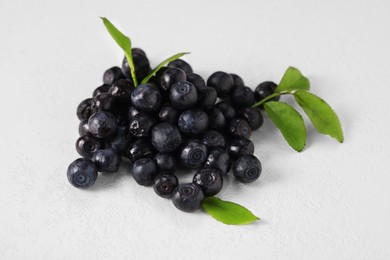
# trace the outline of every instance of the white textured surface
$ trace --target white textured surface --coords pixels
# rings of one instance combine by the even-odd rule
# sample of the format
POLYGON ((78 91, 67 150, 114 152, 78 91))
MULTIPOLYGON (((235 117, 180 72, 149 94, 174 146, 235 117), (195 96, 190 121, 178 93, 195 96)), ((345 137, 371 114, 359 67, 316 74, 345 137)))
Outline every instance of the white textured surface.
POLYGON ((1 167, 0 180, 0 259, 347 259, 390 259, 390 197, 389 136, 390 40, 390 2, 386 0, 314 1, 245 1, 245 5, 234 1, 103 1, 0 1, 0 101, 1 119, 0 142, 1 167), (278 81, 288 65, 295 65, 311 79, 312 90, 331 104, 339 115, 345 132, 345 143, 341 145, 329 138, 318 134, 309 126, 308 146, 303 153, 297 153, 288 147, 278 131, 267 120, 263 128, 252 136, 265 169, 260 180, 250 185, 237 184, 230 178, 219 196, 246 206, 263 219, 258 224, 247 226, 225 226, 203 213, 185 214, 175 209, 171 203, 156 196, 152 190, 135 184, 126 164, 116 176, 100 176, 93 189, 87 191, 77 190, 68 184, 65 173, 68 164, 78 156, 74 148, 78 124, 75 114, 76 106, 100 84, 103 71, 110 66, 120 64, 123 55, 105 31, 98 16, 106 16, 132 37, 134 45, 142 47, 154 64, 171 54, 181 51, 192 51, 187 59, 198 73, 206 77, 216 70, 236 72, 252 87, 264 80, 278 81))

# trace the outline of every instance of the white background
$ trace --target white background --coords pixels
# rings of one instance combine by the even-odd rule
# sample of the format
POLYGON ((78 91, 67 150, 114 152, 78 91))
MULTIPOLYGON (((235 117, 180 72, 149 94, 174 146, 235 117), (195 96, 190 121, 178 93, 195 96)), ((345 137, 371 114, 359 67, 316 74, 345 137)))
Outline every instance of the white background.
POLYGON ((0 0, 0 125, 0 259, 390 259, 390 172, 389 96, 390 82, 390 2, 386 0, 312 1, 191 1, 44 1, 0 0), (128 163, 124 164, 119 173, 109 176, 100 176, 92 189, 85 191, 73 188, 66 179, 66 170, 70 162, 78 157, 73 145, 77 137, 78 120, 74 112, 79 102, 90 95, 101 82, 103 72, 111 66, 121 64, 123 54, 105 31, 99 16, 106 16, 133 38, 133 45, 144 48, 154 66, 168 55, 183 51, 192 51, 187 58, 196 72, 207 78, 213 71, 222 70, 240 74, 250 88, 265 80, 279 81, 287 66, 294 65, 311 79, 313 92, 327 100, 339 115, 345 134, 345 142, 341 144, 326 136, 318 135, 308 123, 308 145, 301 154, 293 151, 268 119, 260 130, 253 134, 257 155, 263 163, 263 174, 257 182, 249 185, 238 184, 230 177, 218 197, 245 205, 263 220, 248 226, 228 226, 221 224, 202 212, 188 214, 178 211, 170 202, 155 195, 152 189, 138 186, 131 177, 128 163))

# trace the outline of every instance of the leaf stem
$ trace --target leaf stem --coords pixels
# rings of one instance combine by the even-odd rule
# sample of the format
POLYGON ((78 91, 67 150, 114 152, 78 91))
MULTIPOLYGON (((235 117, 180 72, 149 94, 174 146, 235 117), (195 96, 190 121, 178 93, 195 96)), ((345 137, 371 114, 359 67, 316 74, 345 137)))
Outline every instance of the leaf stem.
POLYGON ((125 55, 129 65, 132 78, 133 79, 134 87, 137 87, 138 85, 138 84, 135 72, 135 67, 132 55, 132 53, 128 54, 126 52, 125 55))
POLYGON ((278 92, 272 94, 261 100, 253 105, 252 104, 252 108, 255 108, 260 106, 266 102, 276 97, 283 95, 289 94, 293 94, 297 91, 295 90, 288 90, 284 91, 278 92))

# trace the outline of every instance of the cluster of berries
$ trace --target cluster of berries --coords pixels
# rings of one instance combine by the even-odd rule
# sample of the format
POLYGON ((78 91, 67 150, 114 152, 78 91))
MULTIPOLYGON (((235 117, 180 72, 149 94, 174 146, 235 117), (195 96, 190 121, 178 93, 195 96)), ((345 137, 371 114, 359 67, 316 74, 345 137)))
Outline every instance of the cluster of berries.
MULTIPOLYGON (((200 75, 194 73, 190 65, 181 59, 177 59, 161 69, 145 84, 134 87, 128 62, 125 57, 121 68, 113 67, 104 72, 103 85, 94 90, 92 97, 81 102, 77 109, 77 115, 80 120, 79 131, 80 136, 76 142, 76 150, 82 157, 71 163, 67 171, 67 176, 70 183, 78 188, 87 188, 93 185, 99 172, 117 172, 123 158, 128 159, 132 162, 132 175, 137 183, 144 186, 153 186, 156 193, 161 197, 170 198, 178 209, 188 212, 194 211, 200 208, 204 196, 213 196, 222 189, 223 179, 231 169, 238 182, 249 183, 259 178, 262 168, 260 161, 254 155, 254 144, 249 139, 251 132, 261 127, 263 120, 260 109, 250 107, 256 102, 272 94, 277 85, 272 82, 263 82, 253 91, 244 85, 243 80, 237 75, 218 71, 212 74, 206 82, 200 75), (184 167, 196 170, 192 183, 180 184, 175 173, 178 167, 184 167)), ((151 70, 149 61, 144 51, 135 47, 132 51, 136 77, 140 81, 148 75, 151 70)))

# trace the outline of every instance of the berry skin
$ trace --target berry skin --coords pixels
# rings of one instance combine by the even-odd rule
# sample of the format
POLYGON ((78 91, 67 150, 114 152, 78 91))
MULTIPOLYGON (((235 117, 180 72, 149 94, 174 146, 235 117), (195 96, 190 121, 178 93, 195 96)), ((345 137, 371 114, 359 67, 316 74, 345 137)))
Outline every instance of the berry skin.
POLYGON ((184 71, 187 75, 193 73, 192 67, 185 61, 181 59, 176 59, 168 64, 168 67, 178 68, 184 71))
POLYGON ((216 149, 210 151, 205 163, 206 166, 212 167, 220 170, 222 175, 225 175, 230 171, 231 165, 230 159, 228 153, 222 150, 216 149))
POLYGON ((152 185, 157 174, 157 167, 155 162, 150 158, 142 158, 136 161, 135 161, 132 167, 132 173, 135 180, 138 184, 144 186, 148 186, 152 185))
POLYGON ((223 179, 219 170, 215 168, 209 167, 203 167, 198 169, 193 179, 193 183, 201 187, 203 191, 205 196, 211 196, 215 195, 220 192, 223 186, 223 179))
POLYGON ((125 157, 127 157, 130 161, 134 163, 137 160, 143 158, 149 157, 153 157, 155 153, 155 151, 152 145, 149 140, 145 139, 137 139, 131 143, 130 144, 125 153, 125 157))
POLYGON ((249 87, 236 87, 233 91, 231 97, 231 101, 233 106, 237 109, 239 109, 252 106, 255 102, 255 98, 254 93, 249 87))
POLYGON ((79 137, 76 142, 76 150, 81 156, 85 158, 92 159, 93 156, 95 152, 101 149, 104 149, 104 142, 100 139, 93 137, 85 135, 80 137, 79 137))
POLYGON ((103 76, 103 80, 104 84, 112 85, 115 82, 120 79, 126 78, 125 77, 122 72, 120 67, 115 66, 105 71, 103 76))
POLYGON ((121 79, 113 83, 113 84, 108 91, 108 93, 115 97, 122 106, 129 106, 131 102, 131 93, 135 90, 133 82, 130 81, 126 79, 121 79))
MULTIPOLYGON (((140 49, 136 48, 135 47, 132 51, 133 60, 135 68, 135 72, 137 80, 139 81, 146 77, 150 71, 151 70, 149 61, 144 51, 140 49)), ((122 63, 122 72, 126 77, 127 78, 131 80, 132 76, 131 75, 130 68, 127 60, 125 56, 122 63)))
POLYGON ((209 120, 207 115, 203 110, 197 109, 190 109, 192 110, 187 110, 181 113, 181 114, 178 121, 178 125, 181 132, 188 135, 193 136, 195 136, 201 134, 206 131, 209 125, 209 120))
POLYGON ((108 93, 108 91, 111 86, 112 85, 104 84, 96 88, 93 92, 92 97, 96 97, 97 95, 104 94, 108 93))
POLYGON ((224 72, 219 71, 214 73, 209 77, 207 81, 207 85, 216 89, 218 96, 218 97, 223 98, 228 97, 231 93, 234 87, 234 83, 233 79, 231 75, 224 72))
POLYGON ((228 129, 228 133, 233 137, 242 137, 249 138, 251 134, 251 129, 249 124, 245 119, 239 118, 234 118, 230 121, 227 131, 228 129))
POLYGON ((198 168, 203 164, 206 159, 207 155, 207 148, 206 146, 195 139, 190 139, 186 141, 186 142, 181 148, 179 152, 180 157, 180 161, 183 166, 190 168, 198 168))
POLYGON ((117 102, 116 98, 111 95, 107 93, 103 93, 94 97, 91 102, 91 111, 94 113, 101 111, 106 111, 114 113, 117 111, 117 102))
POLYGON ((153 158, 156 163, 158 172, 163 172, 167 173, 172 174, 176 171, 176 162, 173 155, 168 153, 158 153, 153 158))
POLYGON ((247 107, 238 112, 237 116, 245 119, 249 124, 252 130, 253 131, 258 129, 262 126, 263 122, 263 118, 261 113, 259 109, 247 107))
POLYGON ((186 81, 182 81, 175 84, 171 87, 170 92, 169 98, 171 102, 173 107, 180 110, 184 110, 189 109, 195 106, 198 100, 198 95, 197 91, 195 87, 192 83, 186 81))
POLYGON ((78 130, 79 130, 79 135, 82 136, 86 135, 90 135, 89 131, 88 120, 89 119, 85 119, 81 121, 80 122, 78 130))
POLYGON ((156 120, 151 116, 147 114, 143 113, 138 113, 140 114, 135 115, 130 122, 129 127, 129 131, 133 136, 138 137, 145 137, 150 136, 152 128, 156 124, 156 120))
POLYGON ((234 108, 228 103, 224 101, 222 101, 216 104, 216 108, 219 108, 223 114, 226 120, 229 121, 235 117, 236 116, 236 112, 234 108))
POLYGON ((89 129, 91 134, 99 138, 103 138, 112 135, 116 132, 117 128, 117 121, 115 117, 111 113, 103 111, 101 111, 94 114, 89 118, 88 123, 89 129))
POLYGON ((223 114, 219 108, 213 108, 209 110, 208 109, 207 113, 209 120, 209 129, 213 129, 218 130, 223 128, 226 126, 226 122, 225 118, 223 114))
MULTIPOLYGON (((278 85, 273 82, 269 81, 265 81, 267 82, 260 83, 256 88, 254 92, 255 94, 256 101, 259 101, 265 98, 274 93, 275 90, 277 86, 278 85)), ((280 96, 277 97, 273 98, 270 100, 277 101, 280 99, 280 96)))
POLYGON ((193 183, 185 183, 187 184, 182 184, 177 187, 174 191, 172 197, 172 201, 175 207, 185 212, 193 212, 197 210, 201 207, 202 202, 204 198, 204 194, 201 188, 197 185, 193 183))
POLYGON ((171 198, 173 192, 178 185, 178 179, 175 175, 171 174, 160 174, 158 175, 157 175, 154 181, 154 185, 153 188, 157 195, 164 198, 171 198))
POLYGON ((201 88, 197 88, 198 90, 198 100, 197 105, 201 108, 205 110, 207 110, 213 107, 217 99, 217 93, 215 89, 211 87, 203 87, 201 88))
POLYGON ((160 85, 163 90, 169 92, 172 86, 175 84, 186 80, 186 75, 184 71, 179 68, 178 68, 173 67, 166 70, 161 74, 160 79, 160 85))
POLYGON ((120 126, 122 127, 118 127, 116 134, 107 142, 107 147, 114 148, 118 150, 121 153, 125 152, 128 148, 133 139, 133 137, 129 132, 128 128, 125 126, 120 126))
POLYGON ((128 120, 131 121, 134 117, 135 116, 141 112, 138 110, 133 106, 131 106, 130 108, 129 106, 128 113, 128 120))
POLYGON ((179 130, 175 125, 168 123, 164 122, 157 125, 153 128, 151 136, 151 141, 154 148, 160 152, 172 152, 178 148, 181 144, 182 140, 182 137, 179 130))
POLYGON ((254 145, 252 141, 248 139, 242 137, 238 137, 240 138, 233 139, 228 146, 228 151, 230 158, 234 159, 234 160, 238 158, 243 155, 253 155, 254 151, 254 145))
POLYGON ((70 164, 67 170, 67 176, 68 180, 74 187, 79 188, 88 188, 92 186, 95 182, 97 178, 98 173, 96 168, 92 161, 88 159, 83 158, 79 158, 70 164))
POLYGON ((163 105, 160 110, 158 116, 159 120, 163 122, 171 123, 172 124, 177 124, 178 119, 180 114, 178 110, 174 108, 170 105, 163 105))
POLYGON ((88 119, 91 116, 92 112, 91 107, 91 103, 92 99, 90 98, 84 100, 78 105, 77 110, 77 115, 80 120, 88 119))
POLYGON ((95 152, 92 158, 92 160, 99 172, 117 172, 121 163, 122 159, 122 157, 118 150, 112 148, 108 148, 108 149, 99 150, 95 152))
POLYGON ((206 83, 204 79, 199 75, 195 73, 190 73, 192 74, 187 74, 187 81, 191 83, 195 86, 198 91, 202 88, 206 87, 206 83))
POLYGON ((226 145, 226 141, 223 135, 220 133, 216 131, 206 131, 203 136, 201 140, 201 142, 209 149, 218 148, 222 149, 225 149, 226 145))
POLYGON ((147 84, 143 84, 139 86, 132 92, 131 96, 131 100, 133 105, 136 109, 146 113, 150 113, 157 112, 159 109, 161 104, 162 98, 160 93, 158 89, 157 89, 151 85, 147 84))
POLYGON ((235 163, 233 169, 233 173, 235 177, 239 182, 248 183, 253 182, 257 179, 258 179, 262 171, 262 167, 260 161, 255 156, 251 155, 241 155, 235 163))
POLYGON ((233 73, 229 74, 231 75, 233 79, 235 89, 237 87, 244 87, 245 85, 243 79, 239 76, 235 74, 231 74, 233 73))

